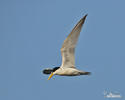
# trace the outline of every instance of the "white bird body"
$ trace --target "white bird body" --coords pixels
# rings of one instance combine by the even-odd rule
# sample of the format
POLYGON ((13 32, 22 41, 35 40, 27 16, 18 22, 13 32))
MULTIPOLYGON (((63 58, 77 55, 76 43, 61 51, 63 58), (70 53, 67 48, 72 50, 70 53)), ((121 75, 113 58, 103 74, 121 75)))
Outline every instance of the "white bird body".
POLYGON ((60 68, 53 73, 54 75, 67 76, 76 76, 80 75, 80 71, 74 68, 60 68))
POLYGON ((88 75, 91 73, 89 72, 81 71, 76 69, 75 64, 75 49, 78 39, 78 38, 80 34, 80 32, 85 21, 87 15, 85 15, 76 25, 66 39, 65 39, 61 49, 62 59, 62 65, 59 67, 57 69, 57 66, 55 70, 54 68, 52 72, 50 71, 53 69, 49 70, 45 70, 44 73, 46 74, 47 72, 47 74, 51 72, 52 73, 51 74, 48 79, 49 80, 53 75, 68 76, 73 76, 84 75, 88 75))

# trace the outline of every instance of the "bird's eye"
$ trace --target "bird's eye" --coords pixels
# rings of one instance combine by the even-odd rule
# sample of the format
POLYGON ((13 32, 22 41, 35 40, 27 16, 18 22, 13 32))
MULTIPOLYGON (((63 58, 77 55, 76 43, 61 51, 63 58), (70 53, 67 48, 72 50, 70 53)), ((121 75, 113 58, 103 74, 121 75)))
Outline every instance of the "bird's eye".
POLYGON ((50 73, 54 71, 51 69, 44 69, 43 72, 45 74, 52 74, 50 73))

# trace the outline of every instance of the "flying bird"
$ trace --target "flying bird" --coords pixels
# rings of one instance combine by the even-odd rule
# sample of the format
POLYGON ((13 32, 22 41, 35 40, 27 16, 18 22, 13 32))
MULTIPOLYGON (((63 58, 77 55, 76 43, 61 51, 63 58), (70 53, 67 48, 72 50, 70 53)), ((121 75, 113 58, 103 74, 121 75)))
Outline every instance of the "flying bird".
POLYGON ((75 49, 78 39, 78 38, 80 34, 80 32, 87 16, 87 13, 76 25, 66 39, 65 39, 61 49, 62 61, 62 63, 60 67, 48 68, 44 69, 43 72, 45 74, 50 74, 49 79, 48 77, 48 81, 53 75, 68 76, 73 76, 86 75, 90 75, 90 72, 83 71, 76 69, 75 62, 75 49))

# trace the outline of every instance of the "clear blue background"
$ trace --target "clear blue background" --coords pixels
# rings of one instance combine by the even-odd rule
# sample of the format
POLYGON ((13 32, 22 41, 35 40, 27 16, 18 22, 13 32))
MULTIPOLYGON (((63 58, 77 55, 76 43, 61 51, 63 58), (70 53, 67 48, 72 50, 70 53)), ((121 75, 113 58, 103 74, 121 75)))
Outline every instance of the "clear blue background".
POLYGON ((0 83, 0 100, 108 100, 105 98, 103 93, 105 90, 114 92, 116 91, 123 96, 122 100, 125 96, 125 82, 124 78, 125 74, 125 0, 1 0, 0 3, 0 67, 1 69, 0 74, 1 78, 0 83), (77 68, 83 70, 92 72, 91 76, 66 77, 54 76, 51 80, 47 80, 48 76, 41 73, 41 71, 45 68, 57 66, 60 66, 61 62, 61 56, 60 49, 62 44, 64 40, 78 21, 88 12, 88 15, 80 36, 76 50, 76 64, 77 68))

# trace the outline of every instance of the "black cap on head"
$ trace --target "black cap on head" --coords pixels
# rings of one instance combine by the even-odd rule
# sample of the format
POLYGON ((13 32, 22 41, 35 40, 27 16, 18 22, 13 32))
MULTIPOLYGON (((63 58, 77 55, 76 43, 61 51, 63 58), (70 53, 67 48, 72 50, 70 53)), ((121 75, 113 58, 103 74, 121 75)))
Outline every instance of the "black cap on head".
POLYGON ((43 70, 43 73, 46 74, 51 74, 52 71, 53 73, 53 69, 49 68, 47 68, 43 70))
POLYGON ((43 70, 43 73, 46 74, 51 74, 51 73, 56 71, 56 70, 60 68, 61 67, 55 67, 53 68, 47 68, 43 70))
POLYGON ((54 72, 61 67, 54 67, 53 69, 53 73, 54 72))

